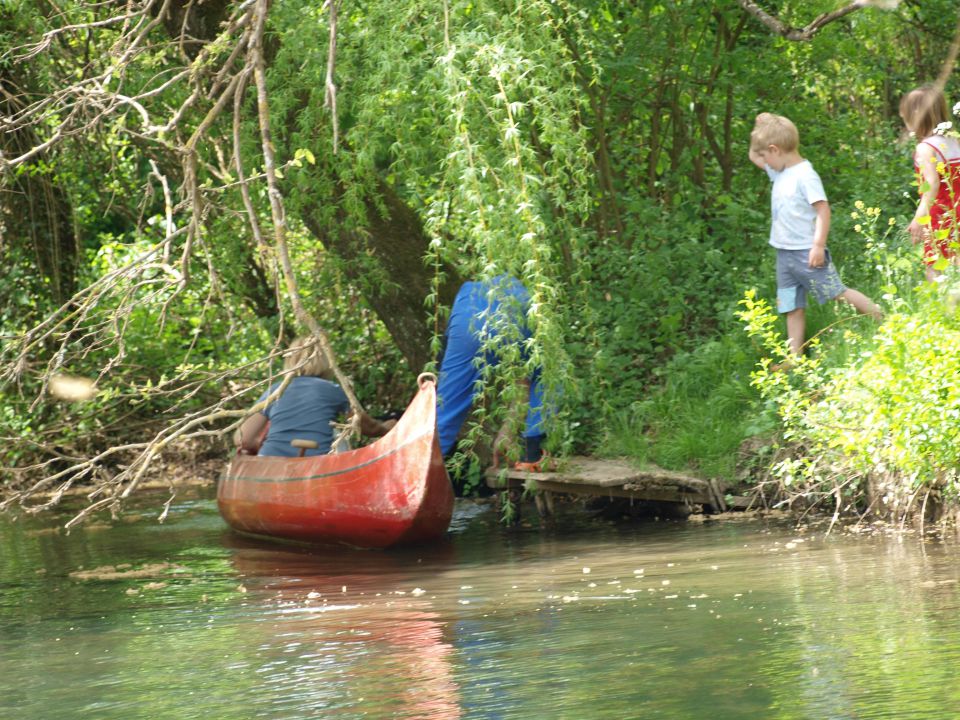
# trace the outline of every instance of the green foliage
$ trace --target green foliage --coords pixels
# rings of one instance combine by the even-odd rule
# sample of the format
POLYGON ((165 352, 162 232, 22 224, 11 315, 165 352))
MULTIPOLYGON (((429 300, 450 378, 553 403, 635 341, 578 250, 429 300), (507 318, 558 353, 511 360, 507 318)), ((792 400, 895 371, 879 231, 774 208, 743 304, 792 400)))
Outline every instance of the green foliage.
POLYGON ((603 453, 628 456, 669 469, 691 470, 709 477, 734 478, 738 447, 750 436, 771 434, 774 419, 762 404, 758 393, 751 389, 748 378, 758 359, 730 334, 718 340, 709 341, 692 351, 680 353, 656 373, 658 381, 642 398, 614 414, 602 446, 603 453))
POLYGON ((898 313, 890 316, 877 336, 875 347, 862 352, 862 362, 833 380, 824 397, 811 411, 808 420, 817 440, 849 457, 854 467, 865 473, 891 470, 904 479, 917 483, 935 483, 947 473, 953 476, 960 456, 960 383, 956 369, 960 356, 960 326, 955 313, 956 299, 937 293, 921 302, 921 314, 907 315, 898 313), (943 309, 945 299, 952 306, 948 312, 943 309))
MULTIPOLYGON (((270 5, 267 80, 292 262, 305 303, 327 330, 362 399, 376 410, 404 405, 411 380, 391 337, 362 297, 409 279, 390 276, 364 246, 372 231, 401 204, 430 240, 423 258, 435 278, 422 307, 406 308, 440 334, 444 318, 440 289, 445 267, 472 278, 512 272, 531 289, 533 339, 484 380, 485 404, 467 435, 476 441, 496 422, 517 377, 540 366, 555 405, 550 436, 563 451, 626 453, 667 466, 729 477, 736 448, 747 437, 771 432, 773 402, 790 422, 813 408, 790 390, 807 374, 832 382, 870 346, 849 328, 867 331, 832 308, 810 310, 809 334, 823 333, 811 357, 790 378, 761 372, 760 397, 747 379, 759 356, 783 357, 779 323, 760 299, 773 296, 773 257, 767 245, 770 182, 746 160, 746 141, 756 113, 767 110, 789 115, 801 129, 801 150, 823 175, 834 214, 829 246, 846 282, 883 301, 892 317, 914 317, 935 300, 911 292, 916 257, 899 234, 916 200, 896 106, 900 94, 937 74, 957 7, 948 0, 902 4, 894 13, 866 7, 824 27, 811 42, 797 43, 772 34, 731 0, 658 2, 456 0, 431 6, 411 0, 344 5, 339 17, 336 71, 340 147, 333 153, 331 109, 325 103, 329 15, 323 4, 291 0, 270 5), (742 307, 756 343, 750 347, 733 318, 746 288, 757 288, 742 307), (352 256, 336 258, 330 249, 338 238, 349 238, 352 256)), ((2 434, 23 440, 14 462, 26 462, 31 434, 80 442, 81 426, 93 445, 110 443, 118 426, 144 431, 130 420, 166 418, 265 379, 266 364, 250 364, 295 330, 273 248, 252 238, 231 152, 233 125, 224 115, 209 128, 212 141, 196 147, 199 199, 177 197, 176 158, 165 144, 196 131, 211 107, 198 100, 167 135, 147 139, 139 112, 124 103, 90 134, 77 133, 19 169, 65 191, 61 208, 77 232, 76 275, 80 285, 96 284, 200 217, 189 262, 180 264, 185 234, 105 293, 72 333, 60 329, 29 357, 21 390, 6 385, 2 434), (31 405, 44 369, 61 368, 100 379, 101 395, 85 406, 31 405), (168 174, 174 201, 167 205, 158 173, 168 174), (220 373, 240 367, 231 385, 220 373), (165 391, 141 398, 146 386, 165 391)), ((42 233, 0 245, 7 280, 0 292, 5 361, 16 363, 11 341, 58 307, 36 250, 51 239, 42 233)), ((116 30, 106 26, 68 34, 30 63, 29 92, 41 97, 74 80, 106 73, 116 30)), ((216 68, 235 48, 221 39, 199 60, 188 59, 158 24, 146 47, 123 67, 122 89, 146 88, 189 64, 192 79, 216 68)), ((269 204, 250 89, 239 104, 239 151, 264 236, 270 237, 269 204)), ((18 2, 19 14, 3 13, 3 36, 39 40, 63 19, 18 2)), ((172 83, 141 101, 155 119, 191 97, 191 85, 172 83)), ((800 26, 837 5, 830 0, 778 5, 784 21, 800 26)), ((111 5, 74 5, 64 10, 70 23, 102 18, 111 5)), ((892 341, 905 343, 912 331, 891 321, 892 341)), ((35 131, 43 138, 59 120, 52 112, 35 131)), ((927 448, 950 439, 938 430, 927 448)), ((411 227, 394 228, 401 244, 411 227)), ((254 391, 232 400, 240 408, 254 391)))
MULTIPOLYGON (((887 253, 894 264, 877 266, 885 280, 885 298, 892 309, 876 333, 850 328, 833 330, 831 340, 814 341, 812 354, 797 359, 790 373, 771 372, 767 359, 753 375, 753 384, 777 405, 785 440, 804 448, 803 456, 784 461, 776 468, 785 484, 796 488, 832 488, 858 478, 882 478, 891 485, 890 495, 913 496, 919 488, 935 488, 955 498, 958 490, 956 470, 960 456, 960 379, 955 370, 960 359, 960 317, 957 312, 960 287, 955 269, 950 271, 941 282, 914 287, 909 280, 919 275, 919 262, 908 262, 905 256, 887 253)), ((768 305, 748 292, 741 315, 749 334, 775 358, 784 356, 782 338, 773 329, 777 322, 768 305)), ((879 210, 866 208, 871 217, 879 218, 879 210)))

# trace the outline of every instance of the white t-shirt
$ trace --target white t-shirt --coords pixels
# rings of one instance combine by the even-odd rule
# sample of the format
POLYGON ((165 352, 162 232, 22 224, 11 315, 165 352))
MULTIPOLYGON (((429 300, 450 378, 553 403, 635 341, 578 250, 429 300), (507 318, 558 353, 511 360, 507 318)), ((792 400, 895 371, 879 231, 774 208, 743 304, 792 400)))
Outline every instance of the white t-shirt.
POLYGON ((812 204, 827 199, 821 180, 809 161, 805 160, 778 172, 767 165, 765 169, 773 183, 771 194, 771 221, 770 244, 775 248, 791 250, 810 249, 813 245, 817 213, 812 204))

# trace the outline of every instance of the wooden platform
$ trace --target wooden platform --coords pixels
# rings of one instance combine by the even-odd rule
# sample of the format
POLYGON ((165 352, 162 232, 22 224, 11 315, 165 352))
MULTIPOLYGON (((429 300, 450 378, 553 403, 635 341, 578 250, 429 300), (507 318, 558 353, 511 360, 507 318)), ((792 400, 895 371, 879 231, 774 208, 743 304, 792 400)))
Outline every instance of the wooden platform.
POLYGON ((723 512, 728 509, 722 484, 714 480, 706 480, 656 468, 639 469, 622 460, 573 457, 562 462, 555 472, 529 472, 511 469, 491 469, 486 472, 487 486, 496 489, 533 488, 545 494, 548 507, 551 493, 630 498, 642 501, 680 503, 687 506, 702 505, 705 512, 723 512))

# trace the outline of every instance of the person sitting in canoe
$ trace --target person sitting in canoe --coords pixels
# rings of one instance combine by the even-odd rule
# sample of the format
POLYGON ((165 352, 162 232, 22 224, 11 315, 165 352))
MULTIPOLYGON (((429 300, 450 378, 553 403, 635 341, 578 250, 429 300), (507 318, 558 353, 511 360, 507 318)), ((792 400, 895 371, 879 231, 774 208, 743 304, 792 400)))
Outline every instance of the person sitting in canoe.
MULTIPOLYGON (((522 344, 532 336, 526 318, 530 303, 530 291, 517 279, 505 274, 486 280, 465 282, 459 290, 452 307, 445 334, 437 388, 437 424, 441 452, 446 460, 454 454, 458 435, 483 382, 484 367, 496 365, 500 359, 497 345, 522 344)), ((544 438, 543 423, 543 395, 538 370, 523 381, 529 389, 528 403, 519 468, 537 471, 543 454, 540 446, 544 438)), ((511 442, 507 432, 512 423, 506 422, 494 442, 495 459, 511 442)))
MULTIPOLYGON (((252 413, 235 432, 234 441, 241 453, 274 456, 294 457, 301 454, 300 449, 291 445, 293 439, 315 441, 316 448, 306 449, 305 455, 322 455, 330 452, 333 439, 331 423, 350 410, 349 400, 340 385, 334 382, 331 368, 322 349, 313 336, 307 335, 294 340, 284 355, 284 374, 293 374, 292 378, 280 396, 261 409, 252 413), (266 438, 261 437, 267 427, 266 438)), ((383 436, 396 424, 396 420, 380 421, 361 411, 360 428, 364 436, 383 436)), ((257 399, 256 408, 277 390, 283 380, 278 380, 257 399)))

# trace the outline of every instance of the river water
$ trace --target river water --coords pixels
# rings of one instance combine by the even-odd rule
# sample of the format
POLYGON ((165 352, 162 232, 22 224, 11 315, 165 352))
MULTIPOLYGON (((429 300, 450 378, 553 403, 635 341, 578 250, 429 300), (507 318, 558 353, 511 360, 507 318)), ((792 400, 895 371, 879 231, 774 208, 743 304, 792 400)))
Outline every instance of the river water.
POLYGON ((489 506, 461 500, 448 539, 426 548, 381 552, 340 549, 306 550, 245 540, 225 528, 209 490, 175 500, 164 525, 144 511, 109 522, 96 521, 65 536, 55 528, 70 516, 0 518, 0 719, 484 718, 708 718, 712 720, 765 718, 960 718, 960 553, 956 545, 902 537, 841 533, 770 520, 611 523, 569 507, 555 529, 501 527, 489 506))

